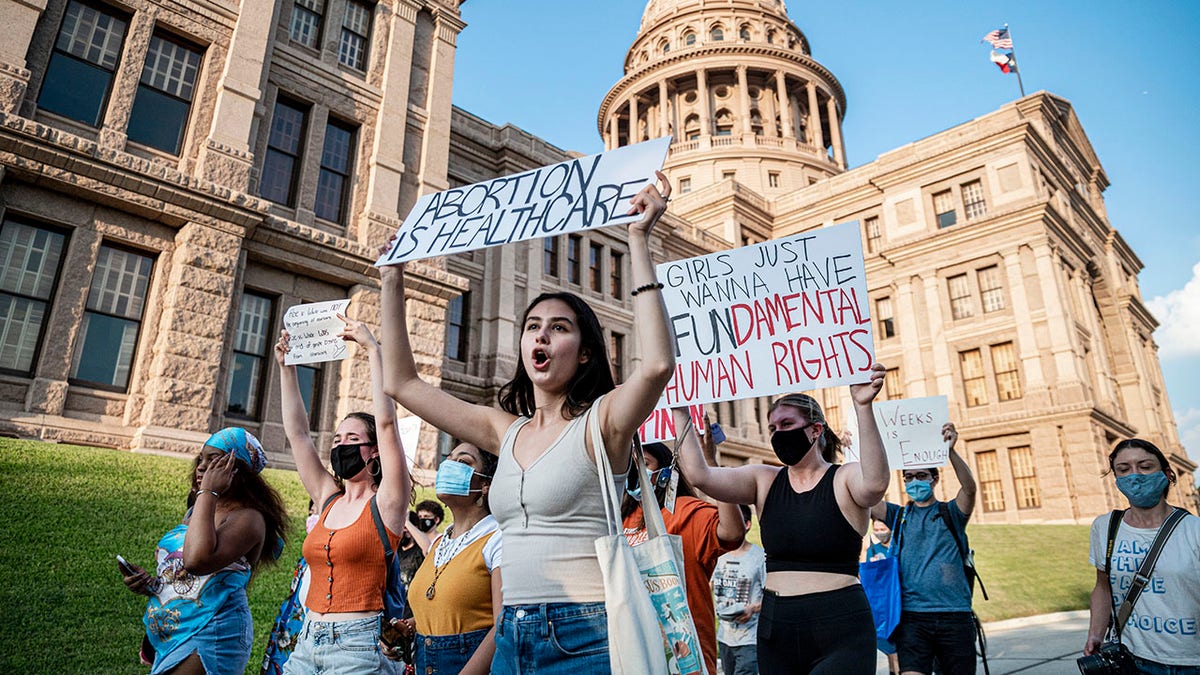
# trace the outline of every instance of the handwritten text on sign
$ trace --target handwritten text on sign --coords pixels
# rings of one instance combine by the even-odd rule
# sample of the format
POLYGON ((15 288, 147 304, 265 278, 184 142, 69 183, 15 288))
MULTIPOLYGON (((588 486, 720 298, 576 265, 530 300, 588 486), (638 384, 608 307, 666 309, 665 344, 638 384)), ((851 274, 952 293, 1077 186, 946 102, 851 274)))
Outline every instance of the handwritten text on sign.
POLYGON ((731 400, 869 381, 874 356, 861 242, 857 221, 814 230, 733 250, 662 264, 656 267, 675 337, 677 368, 660 405, 673 406, 731 400))
POLYGON ((392 249, 376 262, 379 266, 467 251, 520 241, 630 222, 641 216, 627 214, 632 197, 655 179, 654 171, 662 167, 670 141, 670 136, 525 172, 420 197, 400 228, 392 249))
POLYGON ((339 336, 344 327, 344 322, 337 318, 336 314, 343 314, 350 301, 349 299, 298 305, 289 308, 284 317, 284 326, 289 335, 289 351, 285 358, 286 365, 292 365, 324 362, 345 359, 348 355, 346 344, 339 336))
POLYGON ((910 469, 941 466, 947 463, 949 450, 942 434, 942 428, 949 420, 947 397, 943 395, 922 398, 875 401, 873 407, 875 418, 887 452, 889 465, 893 469, 910 469))
MULTIPOLYGON (((677 437, 678 432, 671 409, 659 407, 655 409, 643 424, 638 428, 638 434, 642 444, 671 441, 677 437)), ((699 434, 703 428, 704 407, 700 405, 689 406, 689 413, 692 419, 693 426, 699 434)))

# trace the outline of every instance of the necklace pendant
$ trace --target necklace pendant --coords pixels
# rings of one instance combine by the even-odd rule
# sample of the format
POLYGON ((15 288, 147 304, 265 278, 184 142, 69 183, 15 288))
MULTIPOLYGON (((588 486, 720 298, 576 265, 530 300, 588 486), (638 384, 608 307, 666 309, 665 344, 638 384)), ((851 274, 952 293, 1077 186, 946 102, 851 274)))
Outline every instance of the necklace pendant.
POLYGON ((435 584, 431 584, 428 588, 425 593, 425 597, 430 600, 434 599, 435 593, 435 584))

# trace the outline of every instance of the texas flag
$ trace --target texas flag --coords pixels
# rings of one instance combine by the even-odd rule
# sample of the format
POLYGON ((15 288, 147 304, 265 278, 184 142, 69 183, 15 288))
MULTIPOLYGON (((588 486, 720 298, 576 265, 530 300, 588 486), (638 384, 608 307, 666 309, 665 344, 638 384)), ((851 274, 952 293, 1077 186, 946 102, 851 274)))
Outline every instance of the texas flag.
POLYGON ((995 63, 1005 73, 1015 73, 1018 69, 1012 52, 1005 52, 997 50, 991 50, 990 60, 995 63))

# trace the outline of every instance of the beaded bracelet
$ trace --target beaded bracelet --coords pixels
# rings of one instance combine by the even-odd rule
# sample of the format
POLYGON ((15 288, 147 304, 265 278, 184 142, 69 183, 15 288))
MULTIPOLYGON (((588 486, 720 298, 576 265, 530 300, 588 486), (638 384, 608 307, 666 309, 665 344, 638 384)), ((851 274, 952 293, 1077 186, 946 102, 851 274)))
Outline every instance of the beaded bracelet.
POLYGON ((641 292, 653 290, 660 290, 664 288, 663 283, 659 282, 652 283, 641 286, 635 289, 630 292, 631 297, 636 296, 641 292))

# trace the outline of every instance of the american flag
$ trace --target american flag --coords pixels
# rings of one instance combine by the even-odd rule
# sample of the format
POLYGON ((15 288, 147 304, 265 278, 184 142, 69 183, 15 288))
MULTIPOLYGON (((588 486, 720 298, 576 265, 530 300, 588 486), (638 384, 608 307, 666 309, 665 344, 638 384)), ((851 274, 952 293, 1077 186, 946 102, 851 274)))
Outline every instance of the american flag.
POLYGON ((1005 49, 1009 50, 1013 49, 1013 43, 1007 28, 995 30, 988 33, 981 41, 990 43, 993 49, 1005 49))

